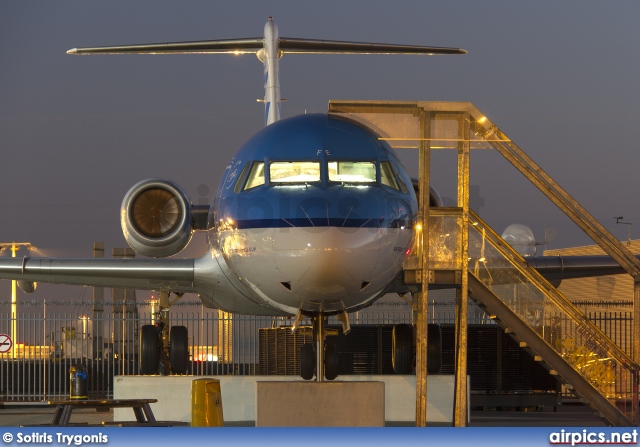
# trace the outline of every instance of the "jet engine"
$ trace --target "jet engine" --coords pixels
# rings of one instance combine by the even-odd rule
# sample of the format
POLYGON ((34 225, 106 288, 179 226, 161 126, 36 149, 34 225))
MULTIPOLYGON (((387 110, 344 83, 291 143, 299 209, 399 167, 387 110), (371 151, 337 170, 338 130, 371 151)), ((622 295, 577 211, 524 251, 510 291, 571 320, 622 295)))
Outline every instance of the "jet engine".
POLYGON ((170 181, 162 179, 147 179, 136 184, 125 194, 121 207, 121 224, 125 238, 130 247, 138 253, 150 257, 165 257, 174 255, 186 247, 190 240, 193 232, 192 223, 192 205, 185 192, 177 185, 170 181))
MULTIPOLYGON (((429 208, 441 207, 443 206, 443 202, 440 196, 436 190, 432 187, 430 187, 429 198, 429 208)), ((415 193, 419 199, 419 179, 411 178, 412 182, 415 193)))
POLYGON ((35 292, 35 291, 37 287, 37 282, 22 280, 18 280, 17 283, 18 288, 19 288, 25 293, 29 294, 35 292))

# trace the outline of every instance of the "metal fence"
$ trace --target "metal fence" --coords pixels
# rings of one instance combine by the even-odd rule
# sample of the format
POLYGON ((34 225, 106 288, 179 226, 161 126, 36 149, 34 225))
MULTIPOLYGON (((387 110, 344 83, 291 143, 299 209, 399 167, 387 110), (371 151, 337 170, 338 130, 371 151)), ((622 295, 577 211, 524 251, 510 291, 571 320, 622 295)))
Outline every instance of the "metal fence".
MULTIPOLYGON (((142 325, 154 323, 155 310, 149 302, 132 307, 104 306, 105 312, 94 312, 90 302, 48 302, 21 303, 23 310, 18 312, 15 319, 0 305, 0 337, 5 337, 5 343, 0 342, 0 402, 36 402, 69 397, 69 370, 73 365, 82 364, 88 370, 87 388, 91 398, 108 398, 113 396, 113 377, 119 375, 135 375, 139 373, 138 357, 139 331, 142 325)), ((187 326, 189 337, 190 366, 187 373, 193 375, 251 375, 259 373, 260 356, 259 329, 291 326, 292 319, 235 315, 205 308, 198 303, 179 303, 169 311, 170 325, 187 326)), ((400 300, 390 305, 376 306, 351 315, 351 325, 391 325, 411 322, 411 307, 400 300)), ((589 315, 626 350, 630 349, 630 315, 618 312, 589 315)), ((430 323, 453 324, 455 320, 454 301, 438 299, 430 302, 430 323)), ((493 324, 492 320, 479 308, 471 306, 469 324, 493 324)), ((338 320, 331 317, 327 324, 339 326, 338 320)))

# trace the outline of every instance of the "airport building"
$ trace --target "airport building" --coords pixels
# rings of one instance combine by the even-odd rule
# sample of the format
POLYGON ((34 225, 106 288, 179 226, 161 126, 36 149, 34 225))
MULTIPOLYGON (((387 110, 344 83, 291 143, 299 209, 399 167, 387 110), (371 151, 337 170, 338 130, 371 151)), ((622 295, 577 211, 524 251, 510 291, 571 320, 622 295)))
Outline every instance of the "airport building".
MULTIPOLYGON (((558 289, 575 305, 585 312, 631 312, 633 305, 633 278, 626 274, 563 280, 558 289)), ((568 248, 545 250, 543 255, 550 256, 607 255, 599 245, 588 245, 568 248)), ((636 254, 640 253, 640 240, 632 240, 627 243, 628 247, 632 253, 636 254)))
MULTIPOLYGON (((624 273, 606 276, 566 279, 559 285, 558 290, 588 318, 592 321, 620 347, 631 356, 633 343, 633 309, 634 287, 633 278, 628 274, 624 273)), ((570 256, 603 255, 607 254, 597 245, 574 247, 549 250, 544 251, 544 256, 570 256)), ((632 253, 636 254, 640 253, 640 240, 632 240, 627 242, 627 246, 632 253)))

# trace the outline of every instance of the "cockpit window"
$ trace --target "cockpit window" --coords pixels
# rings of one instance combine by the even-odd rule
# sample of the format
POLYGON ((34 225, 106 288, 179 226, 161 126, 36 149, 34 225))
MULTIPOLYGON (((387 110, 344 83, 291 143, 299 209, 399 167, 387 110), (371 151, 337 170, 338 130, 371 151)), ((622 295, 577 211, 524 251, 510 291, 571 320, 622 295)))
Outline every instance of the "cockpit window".
POLYGON ((376 167, 374 162, 360 162, 338 161, 330 161, 328 164, 328 177, 329 181, 350 183, 371 183, 376 181, 376 167))
POLYGON ((381 176, 381 180, 382 184, 398 190, 399 188, 394 175, 391 165, 388 161, 383 161, 380 166, 381 176))
POLYGON ((240 192, 245 184, 246 180, 247 174, 252 164, 253 163, 250 162, 246 163, 239 176, 237 176, 235 185, 234 186, 234 193, 236 193, 240 192))
POLYGON ((296 162, 272 162, 270 165, 270 181, 273 183, 295 183, 320 182, 320 163, 312 161, 298 161, 296 162))
POLYGON ((264 184, 265 183, 264 162, 254 162, 251 167, 244 189, 245 190, 251 189, 264 184))
POLYGON ((400 174, 401 171, 395 163, 392 163, 392 169, 394 173, 397 183, 404 194, 408 193, 408 189, 405 183, 400 174))

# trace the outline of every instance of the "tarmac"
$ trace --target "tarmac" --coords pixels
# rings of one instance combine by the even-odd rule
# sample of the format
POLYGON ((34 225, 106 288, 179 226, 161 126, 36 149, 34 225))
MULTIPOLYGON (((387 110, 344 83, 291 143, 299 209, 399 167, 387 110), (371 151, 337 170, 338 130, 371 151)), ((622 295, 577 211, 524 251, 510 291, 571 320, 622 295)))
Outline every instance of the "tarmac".
MULTIPOLYGON (((577 403, 572 403, 559 406, 555 412, 552 408, 538 409, 534 411, 495 411, 489 410, 481 411, 471 410, 469 427, 476 427, 603 427, 608 426, 600 419, 585 405, 577 403)), ((0 406, 0 426, 14 427, 50 424, 53 418, 54 408, 44 404, 5 404, 0 406)), ((113 411, 99 412, 93 409, 79 409, 73 411, 70 422, 74 424, 86 424, 90 426, 100 426, 104 422, 113 421, 113 411)), ((225 423, 227 427, 250 427, 255 425, 253 421, 225 423)), ((415 426, 411 423, 387 421, 386 426, 415 426)))

